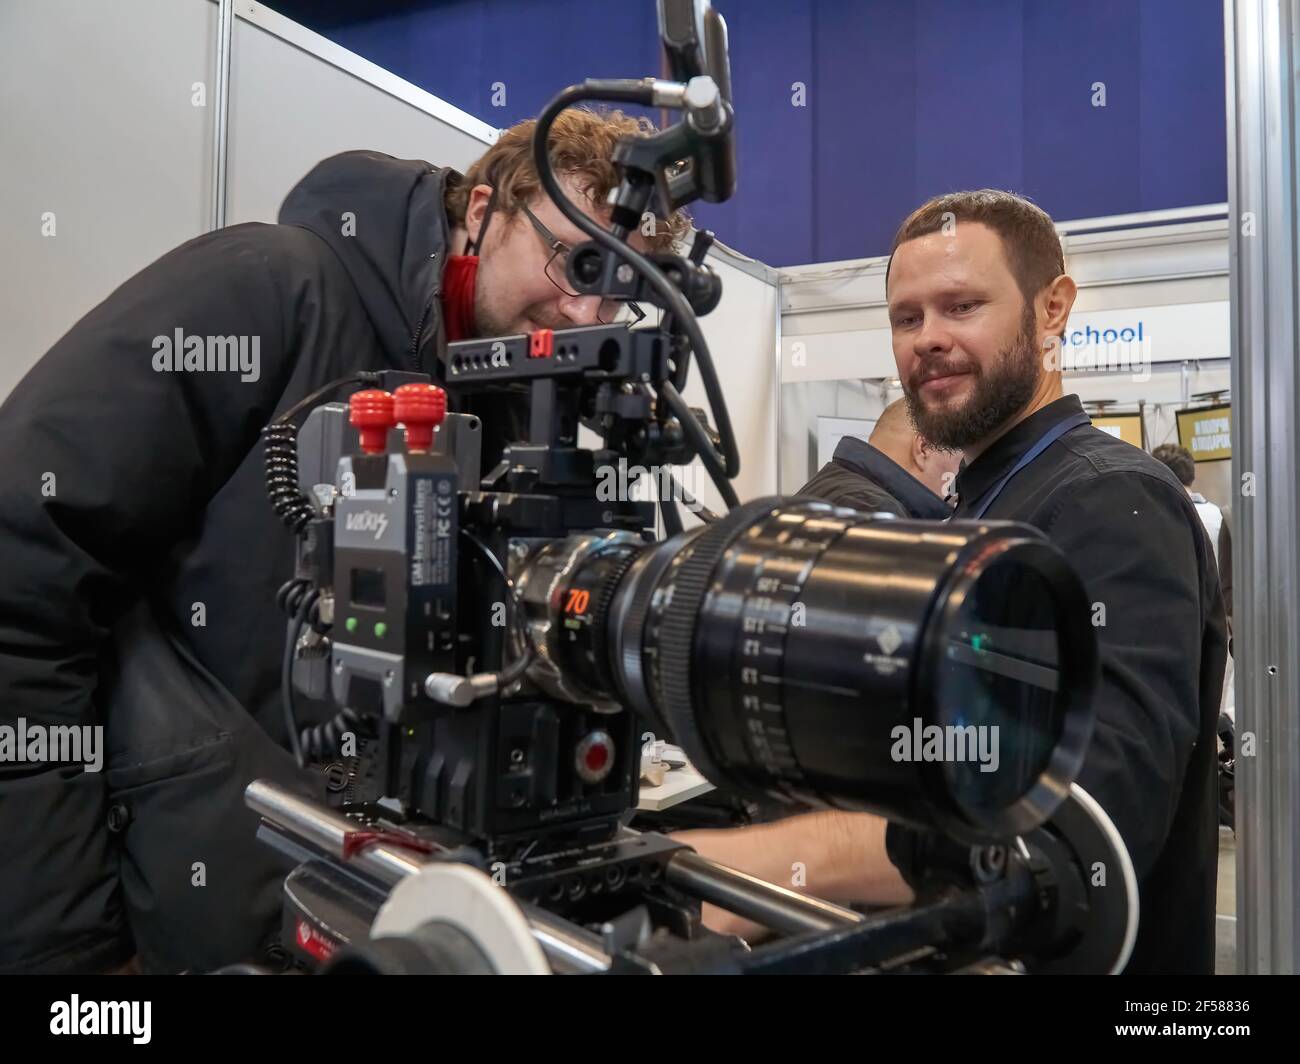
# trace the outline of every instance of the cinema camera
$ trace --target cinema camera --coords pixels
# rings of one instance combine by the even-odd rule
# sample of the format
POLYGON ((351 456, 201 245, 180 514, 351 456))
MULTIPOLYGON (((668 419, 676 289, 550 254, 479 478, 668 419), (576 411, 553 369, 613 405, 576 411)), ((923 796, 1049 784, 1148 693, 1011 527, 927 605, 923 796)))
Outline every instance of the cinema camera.
POLYGON ((1111 971, 1123 967, 1136 930, 1136 889, 1126 852, 1102 810, 1073 783, 1091 733, 1097 652, 1083 588, 1060 554, 1031 527, 995 522, 924 523, 866 515, 805 499, 736 500, 737 446, 698 317, 718 304, 721 281, 704 261, 711 234, 697 234, 689 256, 639 253, 625 243, 648 209, 666 213, 694 200, 725 201, 735 186, 726 26, 705 0, 658 0, 659 28, 673 80, 589 80, 556 96, 537 120, 533 154, 544 189, 590 240, 573 249, 566 269, 575 292, 659 307, 658 328, 601 325, 447 344, 436 384, 413 373, 364 374, 340 384, 376 384, 294 421, 323 394, 308 397, 266 429, 268 489, 277 512, 300 535, 297 577, 281 594, 290 616, 283 685, 290 737, 300 762, 335 758, 337 808, 263 780, 249 785, 246 802, 263 818, 258 834, 296 864, 285 881, 284 941, 298 966, 327 973, 588 972, 1111 971), (919 895, 913 907, 860 913, 713 864, 664 834, 634 831, 643 731, 673 739, 719 791, 779 803, 790 811, 830 807, 881 813, 910 844, 904 866, 919 895), (545 150, 555 116, 578 101, 633 103, 682 112, 681 121, 652 136, 621 141, 611 230, 603 230, 565 199, 545 150), (607 501, 595 493, 598 471, 622 460, 649 468, 684 465, 699 457, 729 510, 684 531, 675 500, 607 501), (919 723, 951 730, 998 729, 998 765, 891 758, 894 729, 919 723), (702 928, 700 901, 713 902, 771 928, 777 937, 756 947, 702 928), (512 402, 527 408, 526 436, 485 457, 485 426, 512 402), (295 692, 334 702, 333 720, 299 730, 295 692), (681 396, 693 354, 717 432, 681 396), (580 424, 598 434, 598 449, 578 446, 580 424), (1097 860, 1110 870, 1107 887, 1094 884, 1097 860), (655 501, 668 537, 654 542, 655 501))

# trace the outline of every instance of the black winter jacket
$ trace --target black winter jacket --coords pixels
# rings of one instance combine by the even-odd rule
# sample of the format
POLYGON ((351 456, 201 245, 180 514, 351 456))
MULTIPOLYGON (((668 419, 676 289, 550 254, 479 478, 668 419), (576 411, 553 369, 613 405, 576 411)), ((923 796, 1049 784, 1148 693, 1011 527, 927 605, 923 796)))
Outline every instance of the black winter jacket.
POLYGON ((456 172, 369 152, 349 152, 321 162, 288 194, 277 224, 242 224, 199 236, 142 270, 79 321, 31 370, 0 409, 0 726, 102 725, 108 750, 101 773, 70 764, 0 761, 0 971, 100 971, 139 954, 145 971, 203 970, 256 953, 278 925, 281 860, 254 838, 256 818, 242 802, 245 784, 262 775, 312 791, 317 783, 288 756, 277 683, 286 622, 273 603, 276 589, 292 575, 293 543, 265 499, 260 431, 274 415, 323 384, 361 369, 432 369, 442 336, 439 290, 448 237, 443 191, 456 172), (192 338, 244 337, 245 370, 160 368, 192 338))

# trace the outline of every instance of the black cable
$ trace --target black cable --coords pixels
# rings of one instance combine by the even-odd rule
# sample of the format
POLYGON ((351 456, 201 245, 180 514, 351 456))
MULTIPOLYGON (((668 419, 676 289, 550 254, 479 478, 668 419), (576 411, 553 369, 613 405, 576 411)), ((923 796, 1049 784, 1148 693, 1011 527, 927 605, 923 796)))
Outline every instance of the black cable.
POLYGON ((300 737, 300 745, 304 758, 316 761, 323 761, 340 753, 342 744, 342 737, 348 732, 356 732, 361 729, 362 721, 357 712, 350 708, 345 707, 325 722, 302 730, 300 737))
POLYGON ((349 376, 337 379, 328 383, 302 399, 276 418, 271 424, 279 423, 283 424, 288 422, 302 410, 330 392, 349 384, 361 384, 378 385, 380 378, 380 373, 371 371, 360 371, 349 376))
POLYGON ((664 525, 665 533, 665 538, 669 538, 683 531, 682 519, 670 494, 668 498, 661 497, 657 500, 664 525))
POLYGON ((671 483, 678 493, 680 501, 684 504, 705 523, 712 523, 720 519, 719 515, 701 503, 678 481, 674 475, 670 474, 671 483))
MULTIPOLYGON (((592 221, 570 201, 559 184, 551 167, 548 142, 550 129, 558 115, 571 104, 586 100, 604 101, 613 98, 608 90, 597 93, 583 84, 565 89, 550 102, 538 117, 533 139, 533 156, 540 183, 562 213, 575 225, 594 240, 619 256, 642 274, 667 305, 664 309, 679 321, 700 364, 700 371, 711 411, 716 422, 722 448, 720 456, 701 427, 697 433, 686 430, 694 445, 705 447, 699 455, 709 469, 718 468, 726 479, 734 478, 739 472, 739 456, 725 402, 708 347, 697 319, 686 298, 649 259, 592 221)), ((617 98, 648 105, 653 105, 653 91, 648 82, 631 83, 617 98)), ((733 491, 730 498, 718 485, 728 506, 738 505, 733 491)), ((682 423, 696 421, 688 409, 682 423)))
POLYGON ((316 514, 314 505, 300 487, 297 456, 297 427, 290 422, 277 421, 265 427, 262 433, 264 441, 264 477, 267 494, 274 512, 295 535, 299 535, 316 514))
POLYGON ((657 392, 677 418, 686 436, 693 446, 722 497, 728 509, 738 506, 739 502, 733 486, 720 465, 719 459, 705 431, 693 414, 682 397, 668 380, 658 384, 657 392))
POLYGON ((302 621, 305 616, 306 581, 291 581, 289 585, 285 585, 277 597, 286 596, 283 605, 292 604, 291 615, 287 623, 286 641, 282 662, 281 685, 281 698, 290 749, 299 768, 306 766, 300 744, 294 706, 292 675, 294 651, 302 621), (285 590, 291 585, 299 585, 298 589, 285 595, 285 590), (304 592, 295 597, 298 590, 304 592))
POLYGON ((265 485, 273 510, 296 535, 300 534, 316 513, 313 503, 302 490, 299 481, 297 446, 297 427, 292 420, 301 410, 314 403, 329 392, 350 384, 375 384, 380 380, 379 373, 364 371, 330 382, 304 398, 277 417, 262 430, 265 446, 265 485))

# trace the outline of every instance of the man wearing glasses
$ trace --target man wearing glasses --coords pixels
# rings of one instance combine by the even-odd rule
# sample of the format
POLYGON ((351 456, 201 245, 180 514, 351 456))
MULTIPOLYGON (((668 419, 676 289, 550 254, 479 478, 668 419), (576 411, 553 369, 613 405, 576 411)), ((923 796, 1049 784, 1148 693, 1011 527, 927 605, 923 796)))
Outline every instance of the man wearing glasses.
MULTIPOLYGON (((438 371, 438 354, 447 341, 614 322, 622 305, 572 293, 564 277, 566 251, 584 238, 541 189, 531 160, 532 122, 509 129, 466 173, 369 152, 349 152, 321 162, 288 194, 277 225, 241 224, 199 236, 148 266, 81 319, 35 366, 0 409, 0 511, 0 726, 104 728, 104 771, 38 758, 0 759, 0 972, 205 971, 258 953, 278 932, 282 867, 255 837, 256 821, 241 799, 248 781, 265 776, 325 797, 319 773, 302 773, 289 756, 278 680, 286 627, 275 593, 293 574, 293 538, 267 505, 259 433, 274 415, 333 380, 367 369, 438 371)), ((628 116, 571 110, 554 123, 550 153, 567 195, 599 224, 609 225, 606 196, 621 178, 610 159, 617 139, 651 130, 628 116)), ((688 229, 684 216, 644 225, 631 239, 639 251, 667 251, 688 229)), ((484 418, 498 445, 519 432, 484 418)), ((325 718, 302 713, 304 727, 325 718)))
MULTIPOLYGON (((546 255, 543 273, 564 298, 559 300, 548 290, 538 305, 525 307, 523 320, 510 323, 499 314, 498 305, 518 304, 518 277, 496 278, 488 283, 480 267, 475 304, 477 329, 480 335, 507 335, 544 328, 561 329, 581 324, 592 324, 592 305, 595 323, 614 324, 626 307, 629 325, 641 321, 646 315, 636 303, 580 295, 572 291, 567 276, 567 260, 573 245, 560 239, 527 204, 520 202, 518 210, 541 239, 546 255), (505 287, 514 297, 498 298, 505 287)), ((497 211, 497 195, 489 186, 479 185, 470 192, 471 210, 475 212, 486 196, 486 204, 478 221, 479 238, 471 239, 464 227, 458 227, 453 236, 453 244, 463 235, 467 250, 482 243, 487 224, 497 211)), ((506 235, 502 236, 492 257, 495 262, 517 263, 533 258, 520 247, 511 247, 508 256, 502 253, 503 246, 519 235, 509 230, 519 228, 518 224, 506 219, 506 235)), ((543 198, 537 208, 554 216, 553 223, 575 231, 574 244, 586 239, 559 211, 549 199, 543 198)), ((572 200, 580 203, 585 198, 572 178, 563 178, 561 183, 572 200)), ((644 252, 649 244, 637 234, 630 242, 644 252)), ((526 275, 532 264, 528 260, 521 271, 526 275)), ((587 213, 594 213, 594 205, 587 201, 587 213)))

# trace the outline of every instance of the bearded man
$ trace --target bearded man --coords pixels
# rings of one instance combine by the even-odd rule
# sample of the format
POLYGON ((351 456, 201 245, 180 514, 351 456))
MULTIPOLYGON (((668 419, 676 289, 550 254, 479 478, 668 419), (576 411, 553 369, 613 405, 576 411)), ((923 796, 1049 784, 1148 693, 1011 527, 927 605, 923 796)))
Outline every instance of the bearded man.
MULTIPOLYGON (((1100 680, 1094 702, 1096 724, 1078 781, 1108 813, 1127 845, 1139 882, 1141 923, 1126 973, 1213 973, 1217 858, 1216 722, 1226 653, 1226 627, 1213 550, 1182 484, 1154 457, 1092 426, 1077 396, 1063 394, 1059 347, 1076 294, 1053 222, 1039 207, 1009 192, 984 190, 936 196, 908 217, 895 236, 886 283, 894 355, 916 431, 936 446, 962 450, 954 519, 1012 520, 1038 527, 1062 552, 1083 581, 1099 646, 1100 680)), ((873 814, 831 811, 799 815, 772 824, 678 835, 707 857, 785 886, 796 861, 804 871, 796 888, 839 903, 898 904, 913 899, 905 875, 919 838, 873 814)), ((705 921, 716 929, 747 935, 760 931, 754 924, 709 906, 705 921)))

